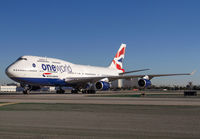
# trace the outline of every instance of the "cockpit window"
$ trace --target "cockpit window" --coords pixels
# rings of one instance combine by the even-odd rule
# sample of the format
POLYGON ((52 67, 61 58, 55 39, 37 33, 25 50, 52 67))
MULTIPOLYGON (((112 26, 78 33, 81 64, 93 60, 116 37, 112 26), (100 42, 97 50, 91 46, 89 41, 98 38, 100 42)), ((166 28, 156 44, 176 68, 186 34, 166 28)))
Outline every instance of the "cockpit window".
POLYGON ((23 58, 21 57, 17 59, 17 61, 22 60, 27 60, 27 58, 23 58))

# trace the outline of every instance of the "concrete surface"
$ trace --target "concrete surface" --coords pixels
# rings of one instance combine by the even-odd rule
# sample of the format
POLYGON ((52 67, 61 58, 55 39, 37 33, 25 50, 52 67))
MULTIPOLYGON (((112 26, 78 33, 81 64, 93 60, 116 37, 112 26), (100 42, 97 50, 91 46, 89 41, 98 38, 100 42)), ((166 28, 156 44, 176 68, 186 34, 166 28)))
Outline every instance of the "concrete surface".
POLYGON ((64 95, 56 94, 41 94, 37 95, 31 94, 33 95, 0 95, 0 138, 13 139, 29 138, 48 139, 63 139, 67 138, 72 139, 131 139, 135 138, 142 139, 200 139, 200 105, 199 107, 200 99, 197 97, 176 97, 170 98, 161 96, 161 98, 155 97, 111 97, 77 94, 79 95, 63 94, 64 95))

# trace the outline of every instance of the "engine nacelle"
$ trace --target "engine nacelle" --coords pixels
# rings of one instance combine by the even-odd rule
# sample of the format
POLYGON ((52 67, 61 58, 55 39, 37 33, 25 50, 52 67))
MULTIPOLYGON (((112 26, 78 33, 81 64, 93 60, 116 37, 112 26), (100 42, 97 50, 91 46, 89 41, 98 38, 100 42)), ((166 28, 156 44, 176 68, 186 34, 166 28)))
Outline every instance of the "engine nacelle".
POLYGON ((151 81, 146 79, 140 79, 138 82, 139 87, 147 87, 151 86, 151 81))
POLYGON ((96 83, 95 86, 97 90, 107 90, 111 87, 110 83, 102 81, 100 81, 96 83))

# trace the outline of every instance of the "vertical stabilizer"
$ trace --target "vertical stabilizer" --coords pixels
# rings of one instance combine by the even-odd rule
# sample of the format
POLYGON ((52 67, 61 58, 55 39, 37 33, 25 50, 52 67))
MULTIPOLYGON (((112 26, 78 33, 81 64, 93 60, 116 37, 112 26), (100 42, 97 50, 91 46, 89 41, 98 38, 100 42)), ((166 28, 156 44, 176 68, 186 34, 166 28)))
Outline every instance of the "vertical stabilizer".
POLYGON ((110 68, 115 69, 120 71, 118 72, 125 72, 125 70, 123 68, 123 61, 125 54, 126 44, 121 44, 121 45, 117 53, 111 63, 109 67, 110 68))

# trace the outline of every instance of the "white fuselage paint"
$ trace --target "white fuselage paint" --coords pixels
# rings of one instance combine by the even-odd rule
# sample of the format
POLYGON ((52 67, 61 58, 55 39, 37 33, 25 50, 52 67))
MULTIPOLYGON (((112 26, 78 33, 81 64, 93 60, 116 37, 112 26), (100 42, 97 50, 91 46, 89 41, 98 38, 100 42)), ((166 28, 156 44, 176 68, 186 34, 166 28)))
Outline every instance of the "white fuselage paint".
POLYGON ((118 76, 120 71, 115 69, 103 67, 87 66, 74 64, 63 60, 52 58, 41 57, 35 56, 22 56, 15 62, 9 66, 6 70, 7 75, 14 80, 21 82, 25 84, 27 79, 29 84, 34 84, 39 85, 41 80, 42 81, 41 85, 59 85, 57 84, 49 83, 45 84, 43 81, 44 80, 56 79, 61 80, 66 82, 72 78, 89 77, 111 76, 118 76), (36 82, 30 82, 35 79, 39 80, 36 82))

